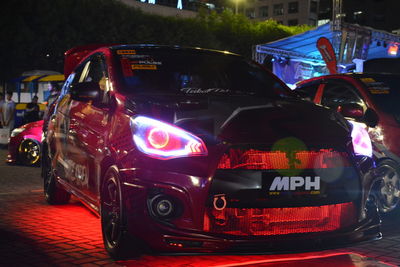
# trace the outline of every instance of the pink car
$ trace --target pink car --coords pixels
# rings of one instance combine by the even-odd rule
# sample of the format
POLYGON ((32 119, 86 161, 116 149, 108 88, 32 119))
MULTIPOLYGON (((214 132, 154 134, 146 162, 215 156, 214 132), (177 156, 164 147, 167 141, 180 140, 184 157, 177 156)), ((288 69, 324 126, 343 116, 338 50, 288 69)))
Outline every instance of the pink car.
POLYGON ((43 124, 43 120, 29 123, 15 129, 11 132, 10 139, 8 147, 8 153, 6 161, 8 163, 20 163, 26 165, 33 165, 37 164, 40 160, 42 131, 43 124))

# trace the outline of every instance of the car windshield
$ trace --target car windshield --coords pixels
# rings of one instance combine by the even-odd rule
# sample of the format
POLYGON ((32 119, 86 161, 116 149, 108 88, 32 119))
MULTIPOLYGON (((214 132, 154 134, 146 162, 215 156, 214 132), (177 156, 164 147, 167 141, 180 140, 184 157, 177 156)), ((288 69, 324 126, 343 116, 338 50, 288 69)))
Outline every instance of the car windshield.
POLYGON ((120 50, 114 51, 121 66, 122 79, 125 85, 123 89, 131 92, 145 94, 157 94, 208 95, 212 94, 223 95, 247 95, 273 97, 282 96, 292 96, 291 91, 276 78, 256 64, 241 57, 228 54, 181 50, 157 50, 153 49, 139 50, 120 50))
POLYGON ((378 105, 379 109, 396 117, 400 117, 400 76, 390 75, 372 75, 359 78, 366 86, 368 91, 374 102, 378 105))

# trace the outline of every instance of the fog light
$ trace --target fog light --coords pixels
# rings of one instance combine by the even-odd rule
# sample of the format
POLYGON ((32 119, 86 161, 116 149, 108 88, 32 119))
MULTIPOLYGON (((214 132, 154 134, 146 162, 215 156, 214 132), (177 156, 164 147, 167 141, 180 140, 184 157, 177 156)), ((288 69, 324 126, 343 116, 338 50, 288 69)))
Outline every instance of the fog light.
POLYGON ((173 205, 170 200, 166 199, 162 199, 156 203, 156 213, 160 216, 164 217, 170 215, 173 211, 173 205))
POLYGON ((167 219, 178 216, 180 212, 180 206, 178 203, 178 201, 169 196, 163 194, 159 194, 149 199, 149 207, 152 214, 154 216, 161 219, 167 219))

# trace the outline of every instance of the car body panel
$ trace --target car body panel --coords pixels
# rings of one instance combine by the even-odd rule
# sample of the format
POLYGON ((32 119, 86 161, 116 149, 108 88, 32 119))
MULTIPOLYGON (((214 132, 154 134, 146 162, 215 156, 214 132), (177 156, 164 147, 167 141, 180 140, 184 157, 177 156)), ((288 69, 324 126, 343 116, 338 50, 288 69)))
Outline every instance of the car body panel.
MULTIPOLYGON (((374 161, 368 157, 355 155, 352 147, 351 128, 341 116, 330 110, 299 99, 277 78, 254 63, 247 63, 268 77, 271 88, 255 92, 256 96, 243 94, 221 94, 221 88, 185 88, 184 92, 179 94, 129 91, 129 86, 122 76, 121 65, 125 59, 131 60, 127 75, 160 69, 169 61, 157 61, 156 55, 175 55, 174 64, 187 64, 179 58, 181 53, 191 55, 197 60, 202 58, 246 62, 240 57, 229 53, 187 48, 139 45, 100 48, 88 54, 76 67, 65 83, 49 125, 46 137, 46 146, 58 181, 67 191, 76 195, 101 216, 101 194, 104 174, 111 168, 117 171, 121 190, 121 200, 126 211, 127 229, 129 233, 144 241, 152 248, 173 251, 212 251, 259 245, 271 250, 276 240, 293 244, 294 240, 309 240, 317 236, 328 239, 346 236, 342 241, 364 240, 379 237, 379 218, 367 201, 369 191, 374 181, 374 161), (354 212, 346 215, 340 211, 337 216, 341 218, 331 230, 318 230, 314 233, 269 234, 240 236, 226 232, 216 232, 207 224, 211 220, 214 226, 220 222, 213 214, 221 208, 216 203, 221 200, 226 202, 222 209, 258 209, 265 213, 272 209, 310 209, 318 214, 321 206, 349 205, 354 212), (132 135, 139 127, 132 124, 133 119, 140 116, 150 118, 199 137, 207 149, 207 155, 162 159, 147 155, 139 149, 132 135), (72 90, 89 76, 94 65, 102 70, 102 78, 94 78, 107 97, 86 101, 78 101, 72 97, 72 90), (175 208, 172 218, 161 218, 154 214, 153 204, 160 195, 167 196, 175 208), (271 181, 282 176, 281 189, 273 190, 271 181), (239 158, 233 155, 231 150, 244 151, 239 158), (312 184, 321 177, 322 181, 311 191, 312 184), (343 219, 347 216, 352 217, 344 228, 343 219), (278 163, 265 162, 268 155, 278 163), (229 166, 238 160, 237 167, 229 166), (155 53, 151 62, 147 58, 155 53), (253 199, 252 193, 260 197, 253 199), (273 198, 273 205, 267 202, 273 198)), ((269 223, 265 223, 260 227, 265 231, 269 223)), ((148 83, 157 82, 150 78, 148 83)))

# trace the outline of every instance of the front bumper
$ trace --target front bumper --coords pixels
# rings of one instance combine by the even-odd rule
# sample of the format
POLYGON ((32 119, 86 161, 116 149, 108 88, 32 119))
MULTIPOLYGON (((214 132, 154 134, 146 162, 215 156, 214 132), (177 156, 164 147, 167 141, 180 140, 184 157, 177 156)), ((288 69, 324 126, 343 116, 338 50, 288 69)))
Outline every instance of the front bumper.
MULTIPOLYGON (((121 172, 123 183, 124 204, 127 210, 127 229, 129 233, 145 242, 153 249, 172 252, 215 252, 234 251, 249 252, 260 251, 264 252, 289 251, 298 251, 315 250, 334 247, 361 241, 381 238, 380 227, 380 217, 374 204, 370 203, 366 206, 366 212, 362 219, 358 219, 352 225, 332 231, 274 235, 243 236, 213 233, 204 231, 204 215, 207 209, 205 205, 209 188, 207 184, 210 179, 203 177, 197 177, 175 173, 150 171, 134 169, 134 170, 121 172), (150 214, 148 202, 149 194, 167 194, 181 201, 184 210, 179 219, 168 221, 159 220, 150 214), (157 183, 153 178, 158 177, 157 183)), ((357 209, 356 214, 363 213, 357 209)))

